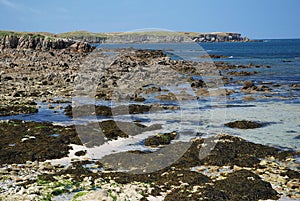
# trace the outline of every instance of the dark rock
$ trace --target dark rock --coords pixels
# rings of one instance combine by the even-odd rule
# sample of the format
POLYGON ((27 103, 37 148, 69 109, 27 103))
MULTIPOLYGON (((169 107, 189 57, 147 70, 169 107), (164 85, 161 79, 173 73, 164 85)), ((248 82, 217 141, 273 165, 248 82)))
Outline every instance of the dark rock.
POLYGON ((246 200, 253 201, 262 200, 273 199, 277 200, 279 198, 278 194, 272 187, 270 183, 264 181, 257 175, 247 170, 242 170, 231 173, 225 180, 220 180, 215 182, 215 188, 226 194, 230 198, 227 200, 246 200))
POLYGON ((220 58, 228 58, 228 56, 222 55, 209 54, 208 56, 213 59, 220 58))
POLYGON ((132 98, 130 99, 136 102, 144 102, 146 99, 144 97, 140 96, 135 96, 132 98))
MULTIPOLYGON (((207 157, 201 160, 201 164, 210 165, 222 166, 227 165, 231 166, 236 165, 242 167, 254 167, 258 165, 260 161, 260 158, 264 158, 272 156, 281 160, 289 156, 292 156, 298 153, 287 151, 282 151, 276 148, 253 143, 244 140, 240 138, 226 135, 219 138, 219 141, 214 148, 207 157)), ((194 154, 196 152, 191 152, 194 154)))
POLYGON ((206 87, 206 85, 204 81, 202 80, 194 80, 196 81, 192 81, 191 86, 193 88, 201 88, 206 87))
POLYGON ((231 128, 247 129, 251 129, 263 127, 266 124, 250 121, 243 120, 241 121, 230 122, 225 124, 224 125, 231 128))
POLYGON ((9 121, 4 121, 0 122, 0 164, 4 164, 6 163, 10 164, 15 163, 24 163, 27 161, 44 161, 48 159, 54 159, 61 158, 67 156, 71 148, 69 145, 70 143, 75 144, 81 144, 80 140, 74 127, 53 126, 53 124, 46 122, 26 122, 18 120, 11 120, 9 121), (54 133, 60 133, 59 137, 50 137, 54 133), (14 146, 10 146, 8 145, 14 143, 14 146))
POLYGON ((287 176, 291 179, 300 179, 300 172, 293 170, 287 170, 286 172, 279 174, 282 176, 287 176))
MULTIPOLYGON (((258 73, 255 71, 251 72, 241 71, 232 71, 227 73, 228 75, 239 76, 248 76, 253 75, 258 73)), ((248 86, 244 86, 247 87, 248 89, 248 86)))
POLYGON ((92 115, 107 116, 119 115, 134 114, 139 114, 156 111, 163 110, 175 109, 176 108, 162 106, 158 105, 144 105, 132 104, 128 106, 122 105, 111 108, 107 106, 89 105, 90 104, 87 105, 77 106, 73 108, 71 105, 66 106, 64 110, 64 113, 68 116, 73 116, 73 112, 77 113, 76 114, 76 117, 92 115))
POLYGON ((154 125, 147 127, 144 125, 138 123, 122 122, 116 122, 112 120, 107 120, 109 121, 104 121, 99 123, 103 133, 108 139, 116 139, 119 137, 127 138, 130 135, 136 135, 141 133, 147 131, 159 129, 162 127, 159 125, 154 125))
POLYGON ((12 105, 10 106, 0 106, 0 116, 11 116, 21 114, 30 114, 37 113, 38 111, 38 109, 34 106, 18 105, 12 105))
POLYGON ((144 144, 147 146, 158 147, 156 146, 170 144, 171 141, 175 139, 178 135, 178 133, 176 132, 171 132, 169 133, 157 134, 157 135, 149 137, 146 140, 145 138, 144 144))
POLYGON ((83 156, 88 152, 85 150, 80 150, 82 151, 78 151, 74 154, 77 156, 83 156))
POLYGON ((139 93, 150 94, 162 91, 160 87, 156 87, 154 86, 150 87, 146 86, 144 87, 139 89, 139 93))
POLYGON ((124 122, 109 120, 105 121, 104 121, 97 123, 93 123, 86 125, 77 125, 76 128, 80 135, 80 138, 83 144, 88 147, 100 146, 104 143, 109 140, 117 140, 119 137, 123 138, 127 138, 127 137, 136 135, 146 131, 161 129, 161 125, 157 124, 152 125, 148 127, 144 125, 138 123, 124 122))
POLYGON ((88 105, 77 106, 73 108, 71 105, 66 106, 64 110, 64 111, 67 116, 73 116, 74 111, 76 115, 76 117, 92 115, 107 116, 112 116, 111 108, 106 106, 102 106, 92 105, 88 104, 88 105))
POLYGON ((180 201, 178 200, 187 201, 196 201, 200 200, 215 201, 222 201, 229 200, 227 195, 223 192, 218 190, 207 184, 205 185, 196 185, 200 187, 195 190, 194 190, 192 186, 191 186, 184 188, 180 188, 174 189, 169 193, 167 195, 164 200, 165 201, 180 201))

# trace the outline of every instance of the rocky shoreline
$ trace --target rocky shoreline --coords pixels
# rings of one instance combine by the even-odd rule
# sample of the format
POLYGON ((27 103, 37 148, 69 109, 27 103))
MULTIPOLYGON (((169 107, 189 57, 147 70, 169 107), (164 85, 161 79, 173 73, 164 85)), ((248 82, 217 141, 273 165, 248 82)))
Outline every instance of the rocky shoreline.
MULTIPOLYGON (((95 49, 87 43, 70 40, 53 40, 44 37, 28 36, 6 36, 0 39, 0 116, 14 116, 18 114, 33 114, 40 111, 39 103, 49 104, 47 109, 63 113, 69 118, 79 118, 92 115, 102 116, 108 119, 97 122, 92 122, 87 125, 57 125, 50 122, 40 122, 16 120, 0 120, 0 200, 6 201, 33 200, 197 200, 277 200, 281 198, 292 200, 299 199, 300 180, 298 152, 279 149, 246 141, 241 138, 222 134, 209 138, 194 137, 190 142, 181 142, 177 140, 180 133, 175 130, 164 133, 159 132, 160 124, 148 124, 142 120, 114 121, 109 118, 128 114, 144 114, 176 111, 180 109, 179 102, 226 96, 233 99, 232 94, 242 94, 243 99, 250 101, 256 98, 269 98, 276 95, 277 83, 260 83, 247 79, 240 79, 254 74, 253 69, 270 68, 270 66, 234 65, 223 62, 196 62, 171 59, 164 51, 154 50, 121 49, 115 50, 95 49), (110 154, 96 160, 89 154, 89 149, 106 143, 130 138, 145 131, 158 132, 143 139, 138 143, 148 148, 147 151, 139 150, 132 150, 110 154), (144 165, 146 173, 141 172, 133 165, 143 161, 136 158, 151 158, 152 154, 167 159, 178 151, 178 147, 189 147, 173 164, 153 172, 149 171, 155 163, 149 159, 144 165), (86 104, 70 100, 77 95, 89 95, 103 101, 129 102, 129 105, 118 105, 114 106, 86 104), (208 142, 214 142, 215 146, 207 156, 201 157, 201 150, 208 146, 208 142), (221 88, 220 82, 227 84, 239 83, 241 87, 237 90, 221 88), (52 161, 68 156, 71 162, 57 165, 52 161), (218 79, 198 79, 197 76, 214 76, 218 79), (78 128, 86 131, 85 140, 78 133, 78 128), (133 164, 132 169, 126 169, 129 160, 133 164), (192 91, 184 90, 183 85, 188 85, 192 91), (172 90, 171 85, 177 86, 181 90, 172 90), (102 66, 98 70, 96 64, 102 66)), ((247 120, 238 120, 224 125, 234 129, 254 129, 267 126, 267 122, 255 122, 247 120)), ((299 87, 295 85, 286 87, 295 88, 299 87)), ((215 55, 216 59, 223 55, 215 55)))

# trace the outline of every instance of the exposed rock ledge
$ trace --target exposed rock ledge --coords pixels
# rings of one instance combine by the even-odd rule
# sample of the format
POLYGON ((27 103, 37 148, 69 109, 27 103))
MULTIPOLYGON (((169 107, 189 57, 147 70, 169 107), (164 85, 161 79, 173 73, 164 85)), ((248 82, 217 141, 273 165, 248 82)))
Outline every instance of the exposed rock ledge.
POLYGON ((6 35, 2 37, 0 37, 0 50, 7 49, 7 48, 18 49, 23 49, 44 50, 53 50, 68 49, 72 52, 91 52, 94 48, 86 42, 80 42, 72 40, 66 39, 54 38, 50 37, 46 37, 42 35, 32 35, 28 34, 19 36, 14 34, 10 34, 12 35, 6 35))

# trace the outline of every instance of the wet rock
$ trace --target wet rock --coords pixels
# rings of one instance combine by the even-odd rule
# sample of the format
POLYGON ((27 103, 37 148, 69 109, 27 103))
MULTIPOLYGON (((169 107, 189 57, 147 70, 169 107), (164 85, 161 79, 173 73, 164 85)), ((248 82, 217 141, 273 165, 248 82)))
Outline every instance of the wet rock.
POLYGON ((242 90, 243 88, 244 90, 247 89, 255 89, 256 87, 252 81, 245 81, 243 84, 242 90))
POLYGON ((85 150, 80 150, 82 151, 78 151, 74 154, 77 156, 83 156, 88 152, 85 150))
POLYGON ((71 105, 66 106, 64 110, 64 113, 68 116, 73 116, 74 111, 76 115, 76 117, 92 115, 107 116, 112 116, 111 108, 106 106, 101 105, 101 106, 96 105, 92 105, 88 104, 88 105, 77 106, 73 108, 71 105))
POLYGON ((228 58, 228 56, 222 55, 209 54, 208 56, 211 58, 215 59, 218 58, 228 58))
POLYGON ((251 81, 245 81, 243 84, 243 88, 242 86, 241 91, 250 92, 262 92, 271 91, 271 88, 267 86, 262 85, 258 86, 255 86, 253 82, 251 81))
POLYGON ((254 66, 248 65, 236 65, 225 62, 214 62, 218 70, 224 70, 239 69, 251 68, 254 66))
POLYGON ((243 120, 241 121, 230 122, 225 124, 224 125, 231 128, 248 129, 260 128, 266 125, 263 123, 256 122, 252 121, 243 120))
POLYGON ((143 132, 154 130, 161 129, 161 125, 157 124, 154 124, 148 127, 142 124, 136 123, 116 121, 111 120, 108 120, 97 123, 92 123, 85 125, 77 125, 76 128, 77 132, 79 132, 80 138, 83 144, 88 147, 92 147, 99 146, 110 140, 116 140, 119 138, 125 138, 139 134, 143 132))
POLYGON ((196 93, 198 96, 210 96, 210 94, 208 90, 204 88, 201 88, 197 90, 196 93))
POLYGON ((30 114, 37 113, 38 111, 38 109, 34 106, 18 105, 12 105, 10 106, 0 106, 0 116, 11 116, 21 114, 30 114))
POLYGON ((158 100, 167 101, 176 101, 177 99, 176 95, 173 93, 169 92, 168 94, 164 94, 158 95, 154 98, 157 98, 158 100))
POLYGON ((277 200, 279 198, 278 194, 272 187, 270 183, 264 181, 257 175, 247 170, 240 170, 229 174, 227 178, 223 180, 216 181, 215 185, 216 189, 217 189, 223 192, 228 196, 228 200, 246 200, 255 201, 260 200, 273 199, 277 200))
MULTIPOLYGON (((278 149, 246 141, 240 138, 226 135, 219 137, 217 143, 214 148, 209 154, 208 156, 201 160, 201 164, 222 166, 227 165, 231 166, 236 165, 242 167, 253 167, 258 165, 260 161, 260 158, 265 158, 271 156, 280 160, 282 160, 288 156, 292 156, 297 154, 296 152, 288 151, 282 151, 278 149)), ((195 154, 194 150, 192 153, 195 154)))
POLYGON ((227 73, 228 75, 237 76, 248 76, 253 75, 258 73, 255 71, 251 72, 241 71, 232 71, 227 73))
POLYGON ((191 81, 191 85, 189 85, 193 88, 201 88, 206 87, 206 85, 204 81, 202 80, 196 80, 192 79, 191 81))
POLYGON ((222 201, 229 200, 227 195, 223 192, 212 187, 213 186, 207 185, 197 185, 195 186, 178 188, 174 189, 169 193, 165 197, 164 201, 168 201, 187 200, 191 201, 202 200, 215 200, 222 201))
POLYGON ((130 135, 136 135, 141 133, 147 131, 159 129, 162 127, 159 125, 153 125, 148 127, 144 125, 138 123, 122 122, 116 122, 112 120, 110 120, 106 121, 100 122, 100 126, 105 136, 109 139, 116 139, 119 137, 127 137, 130 135))
POLYGON ((25 122, 17 120, 12 120, 8 121, 0 121, 0 163, 24 163, 27 161, 43 161, 49 159, 60 158, 66 156, 71 148, 69 145, 71 143, 77 144, 81 144, 81 143, 74 128, 70 127, 54 126, 53 124, 46 122, 42 123, 36 122, 25 122), (54 133, 58 133, 61 134, 57 137, 53 137, 50 135, 54 133), (14 143, 14 146, 8 146, 13 143, 14 143), (23 139, 29 139, 27 140, 22 140, 23 139))
POLYGON ((235 90, 219 89, 213 89, 209 90, 204 88, 201 88, 196 91, 197 96, 202 97, 200 96, 205 97, 213 97, 222 96, 226 97, 224 96, 229 95, 235 92, 233 91, 235 90))
POLYGON ((298 84, 294 83, 296 84, 291 84, 290 87, 292 88, 299 89, 300 88, 300 84, 298 84))
POLYGON ((64 113, 68 116, 73 116, 74 111, 76 115, 76 117, 92 115, 107 116, 119 115, 134 114, 141 114, 149 112, 153 112, 161 110, 179 109, 176 107, 167 106, 152 104, 154 105, 145 105, 131 104, 127 106, 128 105, 122 105, 111 108, 107 106, 100 105, 100 106, 96 105, 92 105, 88 104, 88 105, 77 106, 73 108, 70 104, 64 108, 64 113))
POLYGON ((146 99, 142 96, 133 96, 135 97, 131 98, 133 101, 138 102, 144 102, 146 99))
POLYGON ((200 173, 193 172, 188 170, 184 170, 165 168, 166 169, 159 170, 150 174, 131 174, 119 172, 111 173, 103 176, 110 177, 117 182, 122 184, 132 182, 132 181, 151 182, 158 186, 162 187, 164 188, 159 190, 164 190, 171 189, 173 185, 174 186, 179 186, 183 183, 187 183, 187 184, 192 186, 195 185, 203 185, 206 183, 211 182, 211 179, 210 179, 206 176, 200 173))
POLYGON ((149 146, 156 147, 160 145, 163 145, 170 144, 171 141, 175 139, 178 135, 178 133, 176 132, 172 132, 168 133, 158 134, 157 135, 146 138, 144 142, 145 146, 149 146))
POLYGON ((146 94, 150 94, 158 92, 160 92, 163 90, 159 87, 154 87, 156 86, 149 87, 145 86, 145 87, 139 89, 139 92, 142 93, 146 94))
POLYGON ((263 91, 263 92, 267 91, 271 91, 271 88, 267 86, 261 85, 259 86, 257 86, 256 91, 263 91))

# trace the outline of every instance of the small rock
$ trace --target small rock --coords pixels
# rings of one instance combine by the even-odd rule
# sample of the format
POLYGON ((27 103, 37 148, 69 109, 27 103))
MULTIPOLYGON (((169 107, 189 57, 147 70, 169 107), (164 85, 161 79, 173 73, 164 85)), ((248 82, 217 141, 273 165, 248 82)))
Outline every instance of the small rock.
POLYGON ((238 121, 226 123, 225 126, 232 128, 247 129, 251 129, 263 127, 264 125, 263 123, 253 122, 255 121, 251 121, 241 120, 243 121, 238 121))

